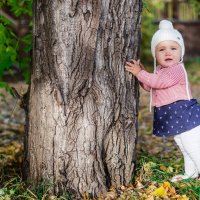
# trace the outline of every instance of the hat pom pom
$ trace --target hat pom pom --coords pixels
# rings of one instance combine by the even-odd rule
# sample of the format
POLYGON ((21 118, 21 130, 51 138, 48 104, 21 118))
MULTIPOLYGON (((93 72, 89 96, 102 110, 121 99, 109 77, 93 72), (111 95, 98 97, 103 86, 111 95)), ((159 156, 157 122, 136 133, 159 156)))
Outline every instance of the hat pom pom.
POLYGON ((161 22, 160 20, 159 29, 173 29, 173 27, 172 22, 171 22, 167 20, 162 20, 161 22))

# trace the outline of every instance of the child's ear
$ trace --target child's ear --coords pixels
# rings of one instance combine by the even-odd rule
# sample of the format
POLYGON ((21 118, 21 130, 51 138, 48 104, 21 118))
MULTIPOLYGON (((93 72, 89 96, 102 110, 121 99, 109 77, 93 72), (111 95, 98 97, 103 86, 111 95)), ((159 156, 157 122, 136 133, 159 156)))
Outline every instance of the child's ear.
POLYGON ((183 62, 183 56, 181 56, 180 59, 179 63, 183 62))

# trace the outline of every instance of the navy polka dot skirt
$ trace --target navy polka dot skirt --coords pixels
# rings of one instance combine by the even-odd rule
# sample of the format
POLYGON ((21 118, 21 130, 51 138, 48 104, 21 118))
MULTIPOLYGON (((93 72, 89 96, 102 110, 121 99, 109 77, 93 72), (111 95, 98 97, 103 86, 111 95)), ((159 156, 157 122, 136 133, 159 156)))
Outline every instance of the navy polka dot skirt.
POLYGON ((196 99, 192 99, 190 100, 182 100, 174 102, 170 104, 159 107, 154 107, 154 115, 153 130, 153 134, 160 137, 165 136, 173 136, 187 131, 192 129, 199 125, 200 125, 200 103, 199 105, 196 99))

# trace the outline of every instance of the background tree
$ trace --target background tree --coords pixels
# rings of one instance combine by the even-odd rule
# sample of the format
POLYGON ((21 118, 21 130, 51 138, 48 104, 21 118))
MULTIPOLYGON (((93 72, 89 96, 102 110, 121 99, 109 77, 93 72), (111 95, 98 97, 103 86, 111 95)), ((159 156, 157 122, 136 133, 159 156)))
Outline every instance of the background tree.
POLYGON ((127 59, 138 57, 140 37, 140 18, 142 6, 142 0, 103 0, 99 1, 79 0, 72 1, 66 0, 59 1, 41 0, 34 0, 33 35, 33 67, 31 77, 27 122, 27 132, 25 144, 24 177, 35 184, 41 181, 50 183, 56 193, 67 191, 74 194, 78 198, 85 190, 95 195, 106 190, 111 185, 119 186, 123 184, 128 184, 133 174, 135 157, 134 158, 135 148, 137 123, 138 85, 133 76, 124 71, 124 64, 127 59))

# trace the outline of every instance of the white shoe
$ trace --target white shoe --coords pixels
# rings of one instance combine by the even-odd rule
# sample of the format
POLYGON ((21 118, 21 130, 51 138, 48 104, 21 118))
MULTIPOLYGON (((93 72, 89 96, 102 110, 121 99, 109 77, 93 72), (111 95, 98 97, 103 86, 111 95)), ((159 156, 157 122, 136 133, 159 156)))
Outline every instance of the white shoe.
POLYGON ((174 176, 171 180, 171 182, 176 182, 180 181, 191 178, 196 178, 198 177, 194 177, 186 175, 178 175, 174 176))

